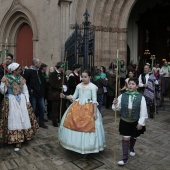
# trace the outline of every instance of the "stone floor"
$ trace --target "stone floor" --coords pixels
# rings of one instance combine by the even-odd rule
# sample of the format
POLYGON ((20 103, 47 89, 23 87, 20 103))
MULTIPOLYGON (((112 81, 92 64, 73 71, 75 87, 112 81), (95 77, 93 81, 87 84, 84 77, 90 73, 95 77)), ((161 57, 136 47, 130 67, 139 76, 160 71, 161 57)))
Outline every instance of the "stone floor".
POLYGON ((13 146, 6 146, 0 149, 0 170, 6 170, 10 169, 21 170, 93 170, 91 169, 100 170, 120 170, 169 170, 170 168, 170 105, 170 101, 166 100, 163 105, 163 106, 159 108, 159 113, 155 119, 148 119, 146 126, 147 130, 137 141, 135 150, 136 152, 136 156, 129 159, 129 163, 122 167, 118 166, 116 163, 121 157, 122 152, 121 145, 121 137, 118 133, 119 114, 117 114, 116 125, 114 118, 114 112, 111 110, 103 110, 103 120, 107 142, 107 146, 105 150, 97 154, 91 154, 86 157, 77 153, 70 151, 66 150, 60 146, 57 136, 57 128, 54 128, 51 124, 51 122, 48 122, 49 128, 45 129, 40 128, 38 132, 34 137, 32 141, 23 145, 22 149, 18 152, 13 152, 13 146), (113 138, 116 137, 116 140, 113 138), (116 142, 116 145, 113 143, 116 142))

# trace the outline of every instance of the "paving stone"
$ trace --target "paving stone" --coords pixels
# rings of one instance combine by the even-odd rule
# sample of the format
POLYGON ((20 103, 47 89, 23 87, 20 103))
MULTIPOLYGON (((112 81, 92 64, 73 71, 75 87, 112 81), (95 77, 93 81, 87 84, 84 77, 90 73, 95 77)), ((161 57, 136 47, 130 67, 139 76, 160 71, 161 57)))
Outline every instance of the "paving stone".
MULTIPOLYGON (((14 170, 40 170, 36 168, 37 167, 32 164, 26 164, 28 165, 17 168, 14 168, 14 170)), ((41 170, 43 170, 42 168, 41 170)))
POLYGON ((13 169, 18 167, 17 163, 12 159, 13 160, 8 159, 10 160, 4 162, 8 169, 13 169))
POLYGON ((8 170, 8 169, 4 162, 1 162, 0 165, 0 170, 8 170))
POLYGON ((21 156, 20 158, 14 159, 14 160, 19 167, 22 166, 26 165, 27 163, 21 156))
POLYGON ((35 162, 34 164, 38 169, 51 170, 53 167, 53 170, 55 166, 56 168, 56 164, 50 159, 44 159, 46 160, 35 162))
POLYGON ((31 155, 25 156, 22 158, 29 164, 33 163, 37 161, 43 160, 43 159, 40 155, 36 154, 38 155, 33 155, 29 154, 31 155))
POLYGON ((116 127, 114 121, 114 112, 110 110, 103 109, 103 121, 106 134, 106 144, 107 146, 104 151, 100 152, 101 153, 89 154, 86 158, 84 155, 64 149, 59 143, 57 135, 58 128, 54 128, 51 124, 51 121, 47 122, 49 128, 47 129, 40 128, 38 132, 30 142, 22 144, 22 149, 18 152, 14 152, 13 145, 4 146, 0 151, 0 170, 6 170, 10 169, 21 170, 85 170, 83 169, 89 170, 93 169, 98 170, 165 170, 169 170, 170 164, 170 149, 169 151, 170 145, 170 116, 169 112, 170 108, 170 104, 169 100, 164 102, 164 106, 159 109, 159 113, 156 117, 156 119, 148 119, 147 121, 145 134, 138 138, 135 147, 136 157, 129 157, 129 163, 122 167, 118 166, 117 162, 122 156, 121 136, 118 131, 119 117, 119 113, 117 116, 116 127), (114 148, 114 140, 116 136, 116 144, 114 148), (114 153, 116 153, 116 161, 114 158, 114 153))
POLYGON ((58 166, 65 164, 64 163, 64 161, 62 160, 56 160, 58 161, 53 160, 54 163, 58 166))
POLYGON ((87 158, 82 158, 78 160, 74 161, 72 161, 73 163, 74 164, 81 169, 86 170, 90 170, 98 168, 104 165, 102 162, 96 159, 89 156, 85 157, 87 158))
POLYGON ((64 164, 60 166, 56 167, 56 170, 82 170, 80 168, 75 165, 71 162, 64 164))

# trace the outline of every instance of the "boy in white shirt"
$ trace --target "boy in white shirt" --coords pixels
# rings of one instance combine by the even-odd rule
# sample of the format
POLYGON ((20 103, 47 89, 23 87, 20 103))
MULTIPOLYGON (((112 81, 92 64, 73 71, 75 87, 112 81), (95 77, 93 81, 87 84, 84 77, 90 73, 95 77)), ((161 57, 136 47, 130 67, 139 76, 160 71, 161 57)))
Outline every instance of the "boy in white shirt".
POLYGON ((128 91, 127 91, 119 96, 117 100, 116 97, 113 102, 112 109, 115 110, 120 110, 121 117, 119 125, 119 131, 122 136, 123 134, 122 143, 123 157, 118 163, 118 165, 125 165, 128 161, 128 152, 130 148, 130 154, 131 156, 135 156, 134 147, 136 140, 137 136, 138 137, 146 131, 145 126, 145 122, 148 117, 147 108, 145 99, 137 90, 139 82, 136 78, 130 78, 128 82, 128 91))

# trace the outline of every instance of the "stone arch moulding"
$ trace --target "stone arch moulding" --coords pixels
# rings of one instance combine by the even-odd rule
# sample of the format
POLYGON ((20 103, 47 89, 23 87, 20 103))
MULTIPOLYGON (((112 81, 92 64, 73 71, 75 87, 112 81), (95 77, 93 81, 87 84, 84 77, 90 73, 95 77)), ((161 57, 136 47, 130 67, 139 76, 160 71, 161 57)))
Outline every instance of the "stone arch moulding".
POLYGON ((126 59, 127 61, 127 34, 128 22, 130 14, 133 8, 137 1, 138 0, 127 0, 129 1, 125 1, 125 2, 122 6, 120 10, 120 15, 118 19, 117 28, 119 28, 120 31, 118 33, 118 38, 117 36, 118 40, 117 43, 118 43, 117 45, 121 52, 120 57, 126 61, 127 63, 126 59))
MULTIPOLYGON (((84 5, 84 6, 79 2, 82 0, 75 0, 72 5, 73 5, 72 9, 75 9, 71 15, 75 20, 76 22, 78 19, 78 24, 82 25, 80 20, 84 21, 82 15, 86 8, 90 6, 91 11, 92 15, 90 16, 90 20, 94 21, 92 23, 94 30, 98 33, 97 38, 99 40, 97 43, 99 47, 95 48, 98 50, 97 48, 103 49, 102 50, 105 51, 109 50, 105 47, 101 48, 100 47, 102 43, 102 37, 109 36, 109 40, 108 43, 109 49, 112 49, 109 55, 116 56, 116 48, 120 49, 119 54, 121 58, 126 60, 127 46, 127 30, 129 17, 132 10, 134 6, 138 0, 122 0, 106 1, 108 0, 102 1, 94 0, 93 2, 91 1, 86 1, 88 0, 83 1, 84 5)), ((71 23, 69 28, 72 28, 73 23, 71 23)), ((100 51, 98 56, 100 56, 102 52, 103 51, 100 51)), ((107 53, 104 57, 108 57, 107 53)), ((74 21, 73 19, 72 22, 74 21)))
POLYGON ((35 42, 38 41, 38 31, 36 22, 34 17, 32 13, 24 6, 23 6, 19 0, 14 0, 6 14, 3 19, 0 26, 0 38, 1 44, 4 48, 5 45, 7 45, 8 49, 15 55, 16 39, 17 34, 19 30, 23 24, 28 24, 31 28, 33 32, 33 47, 33 53, 35 54, 36 50, 37 51, 35 42), (7 44, 5 44, 7 38, 8 41, 7 44))

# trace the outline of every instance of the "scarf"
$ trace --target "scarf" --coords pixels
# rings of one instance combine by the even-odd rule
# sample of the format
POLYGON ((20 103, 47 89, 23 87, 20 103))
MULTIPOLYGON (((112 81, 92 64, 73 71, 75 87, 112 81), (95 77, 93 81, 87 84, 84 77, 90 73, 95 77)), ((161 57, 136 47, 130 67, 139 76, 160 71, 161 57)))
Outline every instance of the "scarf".
POLYGON ((10 79, 10 84, 11 86, 13 82, 16 82, 19 86, 21 84, 20 81, 19 81, 21 76, 20 75, 15 78, 12 76, 10 75, 12 74, 7 74, 6 77, 10 79))
POLYGON ((94 76, 93 81, 94 82, 101 78, 100 76, 94 76))
POLYGON ((50 77, 44 73, 42 73, 42 76, 46 79, 48 79, 50 77))
POLYGON ((170 69, 169 68, 168 64, 167 66, 163 66, 164 69, 166 70, 170 69))
POLYGON ((105 73, 101 73, 100 77, 103 79, 107 78, 106 77, 106 74, 105 73))
POLYGON ((157 78, 153 73, 149 78, 147 84, 148 86, 145 88, 144 93, 145 94, 143 94, 146 100, 146 103, 149 105, 153 105, 154 101, 154 93, 155 91, 157 106, 159 106, 160 96, 160 85, 154 85, 154 78, 156 78, 156 80, 159 80, 158 76, 157 78))
POLYGON ((137 91, 132 91, 134 92, 128 91, 125 92, 125 93, 131 96, 131 100, 132 104, 136 95, 141 94, 137 91))

